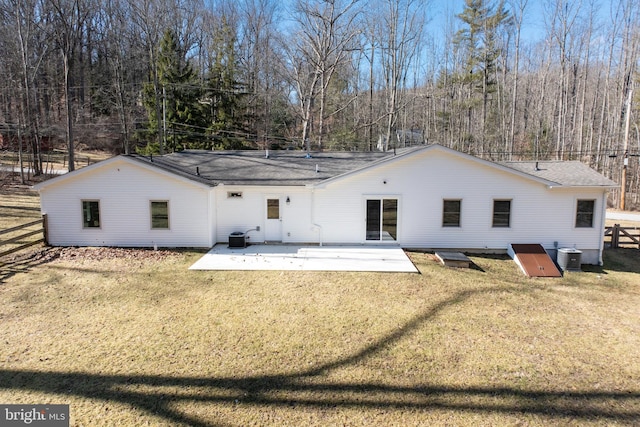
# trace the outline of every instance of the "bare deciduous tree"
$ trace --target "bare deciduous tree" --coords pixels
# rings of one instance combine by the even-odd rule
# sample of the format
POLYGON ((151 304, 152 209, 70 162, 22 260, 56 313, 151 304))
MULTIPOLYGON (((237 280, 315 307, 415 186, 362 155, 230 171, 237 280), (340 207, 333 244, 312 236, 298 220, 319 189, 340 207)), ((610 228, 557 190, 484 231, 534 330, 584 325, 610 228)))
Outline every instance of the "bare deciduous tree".
POLYGON ((298 31, 297 42, 290 56, 293 67, 293 76, 299 101, 302 120, 302 142, 310 149, 309 133, 316 99, 319 103, 318 110, 318 124, 316 144, 321 151, 323 144, 323 138, 325 131, 326 106, 328 89, 335 74, 343 64, 351 59, 349 52, 353 49, 359 30, 356 24, 358 0, 326 0, 310 2, 299 0, 296 4, 298 31))

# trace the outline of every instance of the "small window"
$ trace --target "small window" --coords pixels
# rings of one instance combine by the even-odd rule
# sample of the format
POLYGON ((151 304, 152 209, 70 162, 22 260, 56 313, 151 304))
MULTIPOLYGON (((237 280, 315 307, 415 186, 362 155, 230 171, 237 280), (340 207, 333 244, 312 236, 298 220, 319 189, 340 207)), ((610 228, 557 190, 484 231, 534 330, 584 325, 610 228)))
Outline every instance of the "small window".
POLYGON ((577 202, 576 223, 576 227, 587 228, 593 227, 594 210, 595 206, 595 200, 578 200, 577 202))
POLYGON ((169 220, 168 201, 150 201, 151 221, 151 229, 169 229, 169 220))
POLYGON ((100 228, 100 216, 99 201, 95 200, 82 200, 83 228, 100 228))
POLYGON ((280 219, 280 200, 278 199, 267 199, 267 219, 280 219))
POLYGON ((443 227, 460 227, 461 200, 443 200, 443 227))
POLYGON ((511 200, 494 200, 493 207, 493 227, 510 227, 510 220, 511 200))
POLYGON ((243 193, 241 192, 233 192, 229 191, 228 193, 227 191, 227 198, 242 198, 243 193))

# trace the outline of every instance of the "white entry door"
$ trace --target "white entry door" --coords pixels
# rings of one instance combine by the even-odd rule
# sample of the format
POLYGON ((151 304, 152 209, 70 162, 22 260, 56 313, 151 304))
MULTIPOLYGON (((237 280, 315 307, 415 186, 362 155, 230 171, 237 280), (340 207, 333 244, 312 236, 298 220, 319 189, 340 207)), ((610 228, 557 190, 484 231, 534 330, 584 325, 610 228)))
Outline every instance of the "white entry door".
POLYGON ((271 241, 278 242, 282 241, 282 222, 281 201, 281 197, 277 196, 267 196, 265 203, 266 218, 265 221, 265 241, 271 241))

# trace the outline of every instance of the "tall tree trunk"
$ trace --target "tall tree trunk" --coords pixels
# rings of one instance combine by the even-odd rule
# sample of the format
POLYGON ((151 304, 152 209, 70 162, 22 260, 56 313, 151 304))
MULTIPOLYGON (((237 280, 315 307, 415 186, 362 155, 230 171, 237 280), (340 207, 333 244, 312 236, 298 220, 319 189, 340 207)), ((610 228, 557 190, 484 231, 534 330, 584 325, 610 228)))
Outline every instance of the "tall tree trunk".
MULTIPOLYGON (((18 7, 16 10, 16 24, 18 39, 20 48, 21 69, 23 85, 22 98, 24 103, 23 114, 23 123, 25 124, 26 134, 19 138, 19 146, 22 151, 22 138, 28 138, 32 150, 33 156, 32 163, 34 176, 39 176, 42 172, 42 160, 40 146, 35 121, 37 112, 34 110, 31 98, 32 94, 31 79, 31 69, 29 59, 31 55, 30 46, 30 41, 31 33, 29 24, 25 30, 22 21, 21 11, 18 7)), ((34 99, 36 95, 34 91, 34 99)), ((24 179, 22 174, 22 181, 24 179)))
POLYGON ((369 61, 369 91, 368 114, 368 125, 369 133, 368 137, 369 141, 369 151, 373 151, 374 147, 374 135, 373 131, 374 127, 373 110, 374 88, 374 65, 375 45, 372 39, 371 46, 371 55, 369 61))
POLYGON ((68 149, 68 171, 71 172, 75 170, 75 153, 73 129, 72 101, 71 96, 70 67, 69 63, 70 61, 70 52, 63 50, 62 55, 63 55, 64 73, 64 81, 66 116, 67 147, 68 149))
POLYGON ((518 100, 520 56, 520 47, 522 24, 524 13, 528 0, 519 0, 513 6, 517 13, 512 13, 515 21, 515 40, 514 51, 513 80, 510 125, 510 132, 509 132, 507 152, 508 152, 508 160, 512 159, 514 149, 515 141, 516 115, 518 108, 518 100))

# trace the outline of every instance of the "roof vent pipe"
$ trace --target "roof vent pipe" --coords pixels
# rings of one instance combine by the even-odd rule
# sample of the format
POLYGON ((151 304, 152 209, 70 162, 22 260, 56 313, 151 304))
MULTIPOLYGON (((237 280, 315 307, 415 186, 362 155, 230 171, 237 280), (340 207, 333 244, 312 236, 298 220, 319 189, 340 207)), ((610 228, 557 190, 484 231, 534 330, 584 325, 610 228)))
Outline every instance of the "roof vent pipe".
POLYGON ((537 161, 536 160, 535 167, 535 171, 539 171, 540 170, 539 166, 539 162, 537 161))
POLYGON ((267 148, 265 152, 265 158, 267 158, 268 160, 269 156, 269 149, 267 148))
POLYGON ((320 165, 316 164, 316 173, 319 173, 319 166, 320 165))
POLYGON ((196 167, 196 175, 199 176, 200 176, 200 174, 199 167, 196 167))

